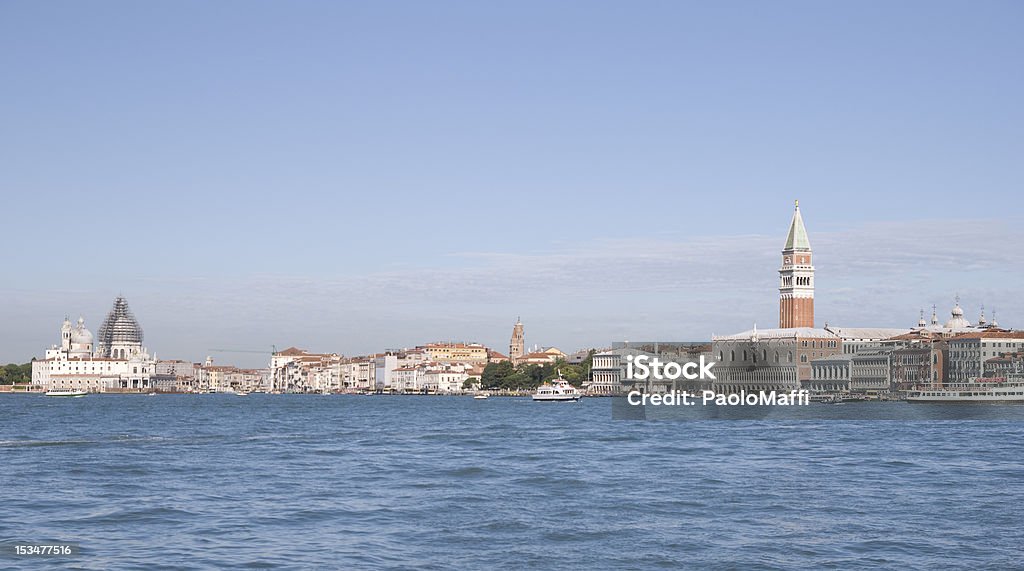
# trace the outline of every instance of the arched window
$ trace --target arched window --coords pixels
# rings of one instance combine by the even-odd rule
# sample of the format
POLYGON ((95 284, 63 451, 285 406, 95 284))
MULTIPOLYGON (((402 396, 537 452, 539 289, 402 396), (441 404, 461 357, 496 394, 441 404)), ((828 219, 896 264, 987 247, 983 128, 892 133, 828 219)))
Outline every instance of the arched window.
POLYGON ((724 358, 723 353, 724 352, 720 351, 718 356, 718 360, 720 361, 724 361, 724 358))
POLYGON ((774 362, 778 363, 779 361, 779 354, 777 350, 774 354, 774 362))
POLYGON ((793 361, 793 353, 790 351, 788 354, 788 362, 792 363, 793 361))
POLYGON ((735 361, 735 351, 733 350, 731 350, 730 355, 730 361, 735 361))
POLYGON ((767 362, 767 353, 766 349, 763 349, 762 352, 762 360, 767 362))
POLYGON ((743 361, 746 361, 748 357, 747 355, 747 351, 745 349, 743 352, 743 361))

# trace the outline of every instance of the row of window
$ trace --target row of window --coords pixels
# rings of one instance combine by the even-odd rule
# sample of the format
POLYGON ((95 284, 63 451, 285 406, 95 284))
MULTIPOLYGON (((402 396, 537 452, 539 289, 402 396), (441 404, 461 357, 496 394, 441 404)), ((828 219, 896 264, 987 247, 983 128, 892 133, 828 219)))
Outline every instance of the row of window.
POLYGON ((803 347, 834 348, 838 348, 838 340, 830 340, 826 341, 822 340, 813 341, 803 340, 801 343, 803 347))
MULTIPOLYGON (((758 352, 743 350, 742 353, 742 360, 746 361, 751 358, 754 363, 758 362, 758 352)), ((767 350, 762 349, 760 355, 762 360, 766 362, 768 361, 768 355, 767 350)), ((780 363, 780 355, 777 350, 774 354, 774 363, 780 363)), ((732 350, 730 353, 730 361, 732 362, 736 361, 736 351, 732 350)), ((793 353, 788 351, 787 358, 787 362, 793 363, 793 353)), ((724 360, 724 355, 722 351, 719 351, 718 360, 723 363, 724 360)))

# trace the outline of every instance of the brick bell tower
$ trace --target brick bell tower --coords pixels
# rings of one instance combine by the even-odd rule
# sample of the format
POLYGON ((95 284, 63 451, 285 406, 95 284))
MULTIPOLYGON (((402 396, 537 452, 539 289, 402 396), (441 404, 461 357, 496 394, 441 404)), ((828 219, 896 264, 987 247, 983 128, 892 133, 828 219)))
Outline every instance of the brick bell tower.
POLYGON ((782 266, 779 270, 780 278, 780 303, 779 328, 814 327, 814 268, 812 264, 812 251, 799 208, 799 201, 795 201, 795 208, 782 255, 783 259, 782 266))

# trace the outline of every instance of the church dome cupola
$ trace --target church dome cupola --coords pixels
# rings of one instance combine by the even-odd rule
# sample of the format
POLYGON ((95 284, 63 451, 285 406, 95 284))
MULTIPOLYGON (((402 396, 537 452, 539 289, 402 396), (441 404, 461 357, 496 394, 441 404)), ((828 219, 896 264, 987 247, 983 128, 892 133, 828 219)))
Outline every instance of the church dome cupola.
POLYGON ((951 312, 951 319, 944 325, 948 329, 959 329, 970 328, 971 326, 970 322, 964 317, 964 312, 959 302, 959 296, 957 296, 955 305, 951 312))
POLYGON ((102 357, 125 358, 140 353, 142 349, 143 331, 130 309, 124 296, 118 296, 99 330, 98 339, 97 354, 102 357))
POLYGON ((71 339, 73 344, 86 345, 92 346, 94 338, 93 333, 86 328, 85 329, 84 318, 80 317, 77 322, 77 326, 72 331, 71 339))
POLYGON ((75 326, 71 331, 70 336, 70 341, 68 353, 69 357, 78 358, 87 358, 92 355, 94 338, 92 332, 87 329, 83 318, 79 317, 75 326))

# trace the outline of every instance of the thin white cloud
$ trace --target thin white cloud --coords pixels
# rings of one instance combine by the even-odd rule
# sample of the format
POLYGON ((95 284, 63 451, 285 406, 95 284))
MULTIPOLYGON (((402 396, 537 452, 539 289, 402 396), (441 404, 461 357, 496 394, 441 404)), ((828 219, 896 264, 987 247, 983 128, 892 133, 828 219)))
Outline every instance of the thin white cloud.
MULTIPOLYGON (((275 342, 354 354, 438 339, 477 339, 502 349, 516 314, 528 319, 530 336, 538 342, 571 348, 603 345, 621 338, 707 339, 712 334, 748 328, 755 321, 765 328, 774 325, 780 236, 751 235, 689 239, 668 237, 603 240, 530 253, 458 252, 450 255, 447 267, 414 267, 367 274, 336 275, 328 279, 257 274, 230 279, 198 276, 153 279, 144 277, 124 287, 148 334, 147 343, 162 356, 200 359, 210 347, 261 348, 275 342)), ((874 223, 837 231, 811 233, 817 270, 817 320, 854 325, 909 326, 916 320, 918 309, 936 302, 944 319, 957 291, 962 295, 969 317, 975 318, 977 305, 996 306, 1003 324, 1020 324, 1024 309, 1020 296, 1024 280, 1024 232, 1017 223, 991 220, 874 223)), ((54 341, 54 329, 73 298, 92 309, 88 322, 96 328, 110 303, 109 293, 56 288, 47 292, 6 289, 0 295, 17 302, 5 311, 0 360, 23 361, 54 341)))

